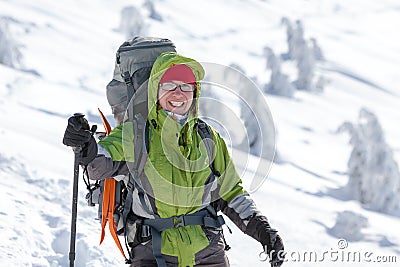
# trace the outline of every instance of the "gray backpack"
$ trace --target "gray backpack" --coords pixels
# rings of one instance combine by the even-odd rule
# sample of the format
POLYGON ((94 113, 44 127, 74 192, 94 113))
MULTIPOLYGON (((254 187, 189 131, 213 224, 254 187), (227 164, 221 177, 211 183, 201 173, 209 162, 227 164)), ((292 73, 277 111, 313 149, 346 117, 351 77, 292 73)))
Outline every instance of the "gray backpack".
POLYGON ((113 78, 111 82, 107 85, 107 98, 112 110, 115 119, 118 125, 122 124, 124 121, 133 119, 133 110, 130 115, 126 113, 128 105, 134 94, 136 94, 132 104, 134 108, 145 105, 144 109, 139 112, 146 112, 143 116, 147 118, 147 81, 149 77, 154 62, 159 55, 165 52, 176 52, 174 44, 168 39, 149 37, 136 37, 123 43, 119 48, 116 54, 116 60, 113 78), (143 90, 138 91, 142 86, 143 90))

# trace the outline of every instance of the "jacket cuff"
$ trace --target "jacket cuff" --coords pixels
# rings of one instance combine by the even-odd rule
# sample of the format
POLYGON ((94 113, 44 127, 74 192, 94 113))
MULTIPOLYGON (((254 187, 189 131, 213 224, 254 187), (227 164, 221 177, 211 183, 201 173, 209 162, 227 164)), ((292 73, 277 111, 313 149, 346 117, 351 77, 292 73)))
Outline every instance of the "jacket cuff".
POLYGON ((82 151, 82 155, 80 163, 82 165, 87 165, 96 158, 98 150, 97 145, 97 143, 93 137, 92 136, 89 140, 89 141, 82 151))

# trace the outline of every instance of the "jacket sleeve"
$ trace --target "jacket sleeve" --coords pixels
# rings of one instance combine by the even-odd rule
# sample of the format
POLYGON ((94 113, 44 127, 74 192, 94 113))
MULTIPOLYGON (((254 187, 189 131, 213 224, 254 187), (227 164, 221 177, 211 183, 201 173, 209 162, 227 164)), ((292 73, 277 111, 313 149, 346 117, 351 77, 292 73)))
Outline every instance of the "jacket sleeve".
POLYGON ((121 179, 129 173, 127 165, 125 161, 114 161, 106 150, 98 143, 98 153, 96 158, 91 162, 87 165, 87 169, 90 179, 97 180, 101 180, 112 177, 117 179, 121 177, 121 179))
POLYGON ((215 200, 214 205, 216 209, 221 211, 243 232, 260 242, 262 241, 262 235, 266 230, 270 228, 267 218, 261 214, 252 198, 250 196, 243 188, 241 179, 237 171, 226 147, 224 140, 217 134, 215 144, 217 149, 214 162, 216 169, 220 171, 221 175, 219 178, 218 185, 219 199, 215 200))
POLYGON ((130 122, 125 124, 118 126, 111 131, 111 133, 100 140, 97 146, 97 157, 93 161, 88 164, 87 169, 90 179, 100 180, 112 177, 119 181, 129 174, 129 170, 125 161, 132 161, 134 155, 129 151, 134 151, 133 142, 123 141, 123 135, 125 135, 125 140, 133 140, 133 127, 130 122))
POLYGON ((264 245, 266 239, 265 236, 270 228, 268 220, 257 208, 254 202, 247 193, 238 196, 228 203, 222 199, 220 199, 215 203, 218 205, 217 210, 221 210, 241 231, 250 236, 264 245))

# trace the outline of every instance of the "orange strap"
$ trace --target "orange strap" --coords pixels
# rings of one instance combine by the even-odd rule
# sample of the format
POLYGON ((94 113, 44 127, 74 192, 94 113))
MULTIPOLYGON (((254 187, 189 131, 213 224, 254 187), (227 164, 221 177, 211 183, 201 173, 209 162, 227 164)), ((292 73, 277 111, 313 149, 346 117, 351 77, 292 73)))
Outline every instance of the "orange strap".
POLYGON ((105 236, 105 228, 108 221, 110 232, 116 244, 124 258, 126 259, 126 257, 123 249, 117 234, 117 226, 114 220, 114 214, 115 192, 115 185, 116 181, 112 178, 108 178, 105 180, 104 187, 102 207, 102 221, 101 225, 102 229, 101 234, 100 245, 103 241, 105 236))
MULTIPOLYGON (((104 188, 102 204, 102 211, 101 232, 100 245, 103 241, 105 236, 105 228, 108 221, 110 232, 116 244, 124 258, 127 259, 117 234, 117 222, 114 221, 114 216, 115 194, 116 182, 114 178, 106 178, 104 184, 104 188)), ((107 135, 111 132, 111 127, 106 118, 103 114, 100 109, 98 109, 107 135)))

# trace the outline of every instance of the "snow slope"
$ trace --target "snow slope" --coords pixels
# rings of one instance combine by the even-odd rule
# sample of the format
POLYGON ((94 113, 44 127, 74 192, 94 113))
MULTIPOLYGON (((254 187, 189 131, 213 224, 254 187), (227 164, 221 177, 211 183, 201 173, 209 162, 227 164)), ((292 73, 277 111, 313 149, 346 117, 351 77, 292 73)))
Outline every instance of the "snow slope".
MULTIPOLYGON (((387 263, 383 266, 397 266, 400 258, 399 214, 381 214, 364 208, 344 193, 342 188, 347 182, 347 163, 351 149, 346 134, 336 134, 336 130, 345 120, 356 121, 360 107, 366 107, 375 113, 380 121, 388 143, 394 150, 395 159, 400 162, 399 96, 400 37, 395 34, 400 25, 400 6, 395 0, 303 1, 276 0, 262 1, 198 1, 194 4, 186 1, 159 0, 154 2, 156 9, 163 18, 162 22, 147 18, 148 35, 166 37, 174 41, 181 53, 204 62, 240 65, 250 77, 255 77, 260 85, 269 81, 262 49, 268 45, 277 53, 286 53, 285 30, 280 23, 282 16, 303 21, 306 37, 316 37, 327 59, 317 67, 328 81, 323 93, 315 94, 297 91, 293 99, 266 95, 277 131, 277 145, 280 163, 273 165, 269 177, 253 195, 260 209, 280 232, 285 242, 289 260, 284 266, 380 266, 377 256, 396 256, 397 263, 387 263), (342 236, 332 229, 336 222, 337 215, 346 210, 367 218, 368 226, 360 226, 361 219, 349 219, 350 226, 337 226, 343 230, 342 236), (371 252, 371 262, 357 262, 347 263, 335 258, 335 252, 371 252), (342 250, 338 246, 339 239, 347 236, 348 228, 361 227, 361 235, 355 240, 348 240, 348 247, 342 250), (318 253, 318 262, 297 259, 297 254, 318 253)), ((46 0, 29 1, 17 0, 2 0, 0 4, 0 17, 7 20, 14 37, 21 45, 24 65, 16 70, 0 64, 0 185, 1 199, 0 222, 1 237, 0 248, 0 266, 68 266, 69 235, 73 169, 73 152, 61 144, 67 118, 74 112, 85 112, 90 122, 100 124, 97 107, 110 114, 105 95, 105 86, 111 78, 116 48, 124 41, 125 36, 117 31, 121 8, 135 4, 131 1, 46 0)), ((124 266, 123 261, 110 236, 106 236, 106 241, 99 247, 99 223, 95 220, 97 209, 86 206, 84 184, 80 180, 77 232, 77 247, 76 266, 124 266)), ((232 249, 228 252, 232 266, 269 266, 257 258, 262 247, 230 224, 234 234, 225 234, 232 249)), ((292 78, 297 74, 289 63, 284 71, 292 78)), ((148 11, 139 3, 135 3, 147 17, 148 11)), ((250 185, 249 177, 243 177, 245 185, 250 185)), ((258 160, 251 158, 248 169, 258 160)), ((239 169, 245 168, 237 161, 239 169)))

